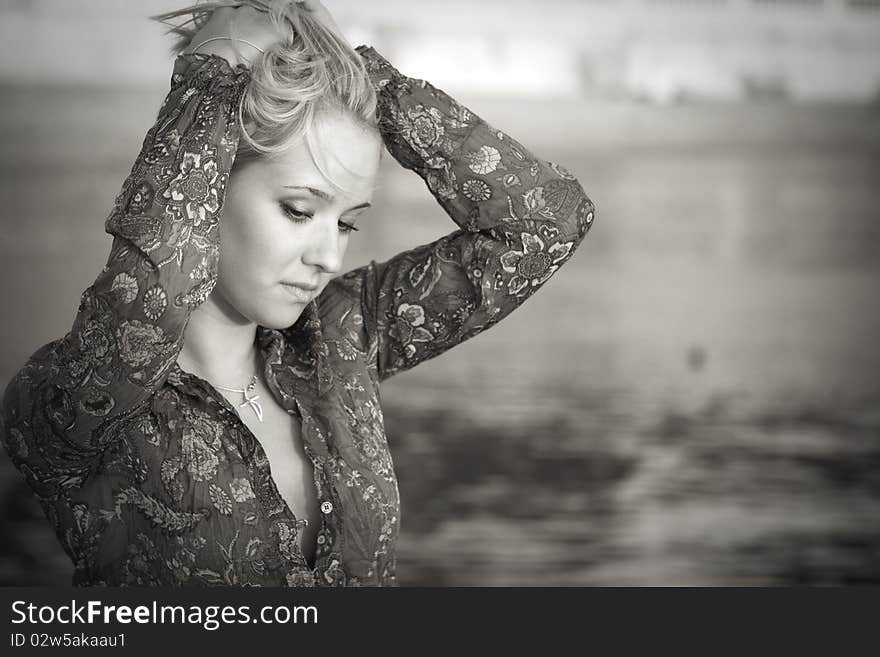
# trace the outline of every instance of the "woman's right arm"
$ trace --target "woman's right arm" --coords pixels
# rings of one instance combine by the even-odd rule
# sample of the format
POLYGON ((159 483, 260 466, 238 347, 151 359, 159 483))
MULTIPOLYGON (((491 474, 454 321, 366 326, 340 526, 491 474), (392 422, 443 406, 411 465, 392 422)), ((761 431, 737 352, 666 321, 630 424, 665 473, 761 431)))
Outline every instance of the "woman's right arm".
POLYGON ((90 461, 106 448, 105 437, 120 434, 109 427, 136 411, 162 384, 177 357, 190 313, 207 297, 215 284, 219 250, 218 223, 224 200, 226 184, 238 142, 237 113, 239 100, 249 79, 248 71, 217 56, 185 53, 176 60, 170 91, 104 226, 114 239, 106 266, 82 295, 72 329, 63 337, 37 350, 6 388, 0 420, 0 436, 15 464, 38 481, 74 485, 85 471, 79 466, 90 461))

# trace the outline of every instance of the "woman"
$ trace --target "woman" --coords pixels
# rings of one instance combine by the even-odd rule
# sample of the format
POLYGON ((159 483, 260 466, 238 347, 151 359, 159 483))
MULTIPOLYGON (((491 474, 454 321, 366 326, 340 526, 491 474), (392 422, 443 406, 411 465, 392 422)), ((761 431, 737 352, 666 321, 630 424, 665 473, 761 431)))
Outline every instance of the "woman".
POLYGON ((378 393, 380 381, 432 357, 497 323, 533 293, 566 261, 592 225, 593 206, 571 174, 536 157, 428 83, 403 76, 370 47, 351 49, 319 2, 252 2, 200 4, 159 18, 191 17, 174 30, 189 44, 176 61, 170 92, 105 225, 113 240, 108 263, 84 294, 70 333, 38 350, 11 382, 3 399, 4 446, 38 497, 75 567, 76 585, 394 585, 399 503, 395 474, 385 438, 378 393), (401 165, 418 173, 459 229, 436 241, 339 276, 348 240, 370 203, 383 144, 401 165))

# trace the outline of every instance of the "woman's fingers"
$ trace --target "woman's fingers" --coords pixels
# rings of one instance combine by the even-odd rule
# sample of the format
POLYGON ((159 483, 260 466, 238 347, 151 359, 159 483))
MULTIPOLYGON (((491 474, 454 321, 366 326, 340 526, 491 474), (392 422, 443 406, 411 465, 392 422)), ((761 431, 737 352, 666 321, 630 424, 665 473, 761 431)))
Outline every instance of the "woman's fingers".
POLYGON ((310 12, 315 19, 333 32, 341 39, 347 43, 347 41, 332 16, 320 0, 305 0, 297 3, 310 12))
POLYGON ((225 7, 214 10, 207 21, 194 35, 184 53, 197 52, 204 54, 215 54, 223 57, 234 64, 238 61, 230 42, 225 39, 229 33, 229 26, 234 9, 225 7))
POLYGON ((225 58, 233 64, 241 63, 248 64, 260 55, 254 48, 264 51, 281 37, 270 22, 267 14, 247 4, 234 7, 221 7, 214 10, 209 19, 193 38, 189 46, 184 52, 197 52, 205 54, 216 54, 225 58))
POLYGON ((248 41, 264 51, 279 40, 281 36, 270 22, 268 14, 248 5, 234 9, 230 19, 231 23, 228 36, 248 41))
MULTIPOLYGON (((214 10, 206 24, 197 32, 185 52, 191 52, 197 48, 199 53, 220 55, 234 64, 239 63, 248 64, 259 56, 259 52, 255 52, 251 45, 262 51, 266 51, 282 38, 270 21, 268 14, 264 9, 267 5, 261 0, 251 0, 233 6, 221 7, 214 10)), ((348 43, 341 31, 329 12, 319 0, 307 0, 296 3, 315 20, 337 35, 343 42, 348 43)))

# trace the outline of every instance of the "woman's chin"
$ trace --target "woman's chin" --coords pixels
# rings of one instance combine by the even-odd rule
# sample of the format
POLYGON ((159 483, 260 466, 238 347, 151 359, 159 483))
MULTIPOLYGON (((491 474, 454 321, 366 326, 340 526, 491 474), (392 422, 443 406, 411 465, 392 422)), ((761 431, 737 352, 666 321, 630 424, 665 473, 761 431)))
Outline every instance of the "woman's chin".
POLYGON ((248 321, 269 329, 281 330, 290 327, 299 319, 307 304, 294 302, 285 293, 277 293, 274 289, 272 294, 251 295, 249 298, 244 295, 236 295, 231 298, 229 305, 243 321, 248 321))
POLYGON ((293 325, 299 318, 303 312, 304 306, 291 306, 282 310, 278 309, 271 313, 262 313, 255 316, 254 320, 257 324, 266 328, 277 330, 285 329, 293 325))

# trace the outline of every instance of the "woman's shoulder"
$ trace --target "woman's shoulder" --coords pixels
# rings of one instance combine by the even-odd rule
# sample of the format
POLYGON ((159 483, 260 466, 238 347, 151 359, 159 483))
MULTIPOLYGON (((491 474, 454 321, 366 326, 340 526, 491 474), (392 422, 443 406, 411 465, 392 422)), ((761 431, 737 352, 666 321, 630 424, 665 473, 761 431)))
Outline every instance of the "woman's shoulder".
POLYGON ((329 317, 352 312, 352 310, 360 310, 364 294, 369 284, 369 264, 347 272, 331 280, 317 299, 318 312, 322 319, 329 317))
POLYGON ((305 312, 297 324, 303 323, 307 324, 310 320, 319 326, 321 337, 329 343, 341 340, 365 344, 369 341, 366 334, 364 301, 365 287, 369 287, 369 265, 348 272, 331 280, 315 300, 313 309, 309 312, 305 312))
POLYGON ((33 385, 37 378, 43 379, 42 375, 47 368, 51 368, 58 353, 64 349, 65 339, 61 337, 46 343, 39 347, 13 375, 7 384, 3 398, 5 407, 6 402, 13 390, 33 385))
POLYGON ((55 356, 63 347, 65 340, 60 338, 42 345, 30 356, 22 367, 14 373, 6 385, 0 400, 0 441, 13 459, 24 460, 31 449, 27 446, 34 440, 32 419, 35 411, 50 419, 64 421, 71 415, 67 411, 69 404, 63 395, 56 394, 52 387, 47 388, 43 383, 50 382, 59 375, 58 368, 54 366, 55 356))

